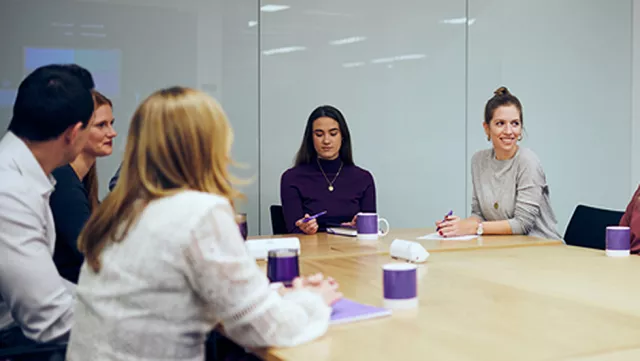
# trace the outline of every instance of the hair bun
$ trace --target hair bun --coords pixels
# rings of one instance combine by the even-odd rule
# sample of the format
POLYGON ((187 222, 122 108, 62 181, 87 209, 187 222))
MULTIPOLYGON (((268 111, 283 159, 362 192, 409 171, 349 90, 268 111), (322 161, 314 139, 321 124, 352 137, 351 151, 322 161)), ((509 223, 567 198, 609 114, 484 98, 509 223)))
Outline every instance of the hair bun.
POLYGON ((507 95, 511 93, 509 91, 506 87, 502 86, 500 87, 494 91, 494 95, 497 96, 507 95))

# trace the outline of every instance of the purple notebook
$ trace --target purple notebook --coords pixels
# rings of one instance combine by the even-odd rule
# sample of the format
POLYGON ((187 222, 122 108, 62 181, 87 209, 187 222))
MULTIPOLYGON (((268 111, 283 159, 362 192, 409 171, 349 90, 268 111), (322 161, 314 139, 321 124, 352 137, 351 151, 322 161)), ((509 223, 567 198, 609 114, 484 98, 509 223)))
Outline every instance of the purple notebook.
POLYGON ((359 303, 343 297, 332 306, 333 310, 331 316, 330 324, 336 324, 347 323, 392 315, 391 314, 391 310, 359 303))

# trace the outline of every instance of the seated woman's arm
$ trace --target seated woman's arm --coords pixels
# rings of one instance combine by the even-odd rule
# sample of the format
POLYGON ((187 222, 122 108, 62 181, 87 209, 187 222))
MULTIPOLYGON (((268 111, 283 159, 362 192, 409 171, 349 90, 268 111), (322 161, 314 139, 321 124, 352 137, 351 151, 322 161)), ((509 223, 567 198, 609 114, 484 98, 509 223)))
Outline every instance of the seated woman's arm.
POLYGON ((484 221, 484 219, 478 198, 475 184, 473 184, 472 189, 471 215, 470 218, 472 218, 480 222, 484 221))
POLYGON ((484 221, 474 185, 472 203, 472 216, 461 221, 458 217, 450 217, 450 221, 437 224, 443 235, 448 236, 475 234, 479 223, 483 223, 483 234, 501 235, 522 234, 529 234, 540 214, 540 204, 543 198, 543 192, 547 191, 544 171, 537 159, 525 159, 516 176, 516 192, 514 217, 508 220, 490 221, 484 221))
POLYGON ((186 250, 187 266, 187 277, 193 288, 205 302, 214 318, 223 325, 225 332, 232 340, 245 347, 284 346, 294 346, 314 339, 324 334, 328 326, 331 310, 318 294, 305 290, 295 290, 281 295, 269 287, 267 278, 247 252, 235 221, 231 207, 227 205, 214 207, 200 220, 192 233, 194 239, 186 250))
POLYGON ((621 226, 631 226, 631 216, 636 208, 640 198, 640 185, 637 190, 635 192, 629 203, 626 208, 625 212, 622 217, 619 224, 621 226))
MULTIPOLYGON (((367 173, 368 179, 367 184, 362 196, 359 200, 359 206, 360 212, 368 212, 375 213, 377 212, 376 193, 375 183, 373 177, 370 173, 367 173)), ((343 222, 341 226, 356 227, 357 214, 354 214, 350 222, 343 222)))
POLYGON ((360 210, 363 212, 373 212, 373 213, 377 212, 376 195, 376 191, 375 182, 372 175, 369 173, 367 173, 369 180, 368 184, 364 192, 363 196, 360 200, 360 210))
POLYGON ((516 201, 514 217, 508 220, 511 233, 496 233, 499 234, 513 234, 524 235, 528 234, 533 228, 537 219, 540 215, 540 206, 543 200, 544 192, 548 192, 544 171, 537 158, 534 159, 525 159, 519 168, 516 180, 516 201))

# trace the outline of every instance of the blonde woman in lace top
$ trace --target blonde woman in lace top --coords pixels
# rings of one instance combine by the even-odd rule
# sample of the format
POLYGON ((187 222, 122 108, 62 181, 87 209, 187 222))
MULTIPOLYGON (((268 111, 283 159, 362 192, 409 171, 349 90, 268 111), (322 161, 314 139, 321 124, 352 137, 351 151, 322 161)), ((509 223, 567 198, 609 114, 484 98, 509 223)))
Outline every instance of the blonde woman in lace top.
POLYGON ((75 318, 66 358, 71 361, 90 360, 203 360, 205 335, 220 323, 230 338, 244 347, 296 345, 321 336, 327 329, 331 310, 329 305, 340 297, 335 282, 319 277, 296 281, 292 290, 278 292, 270 289, 267 279, 247 252, 235 221, 232 200, 239 195, 232 188, 227 170, 232 134, 223 111, 213 99, 199 91, 176 87, 159 91, 148 98, 138 108, 131 122, 120 180, 114 190, 92 215, 79 239, 79 247, 86 257, 78 282, 75 318))

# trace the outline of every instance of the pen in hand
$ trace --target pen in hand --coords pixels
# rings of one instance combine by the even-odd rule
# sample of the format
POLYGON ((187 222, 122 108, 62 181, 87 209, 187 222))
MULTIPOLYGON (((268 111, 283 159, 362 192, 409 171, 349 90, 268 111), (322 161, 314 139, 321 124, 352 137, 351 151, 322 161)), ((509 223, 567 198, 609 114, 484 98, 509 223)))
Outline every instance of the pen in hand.
POLYGON ((327 211, 323 211, 321 212, 316 214, 309 217, 304 218, 302 221, 302 223, 306 223, 323 215, 327 213, 327 211))
MULTIPOLYGON (((449 217, 453 215, 453 210, 450 210, 444 217, 443 221, 441 222, 445 222, 447 219, 449 217)), ((436 231, 439 231, 440 229, 440 227, 437 227, 436 231)))

